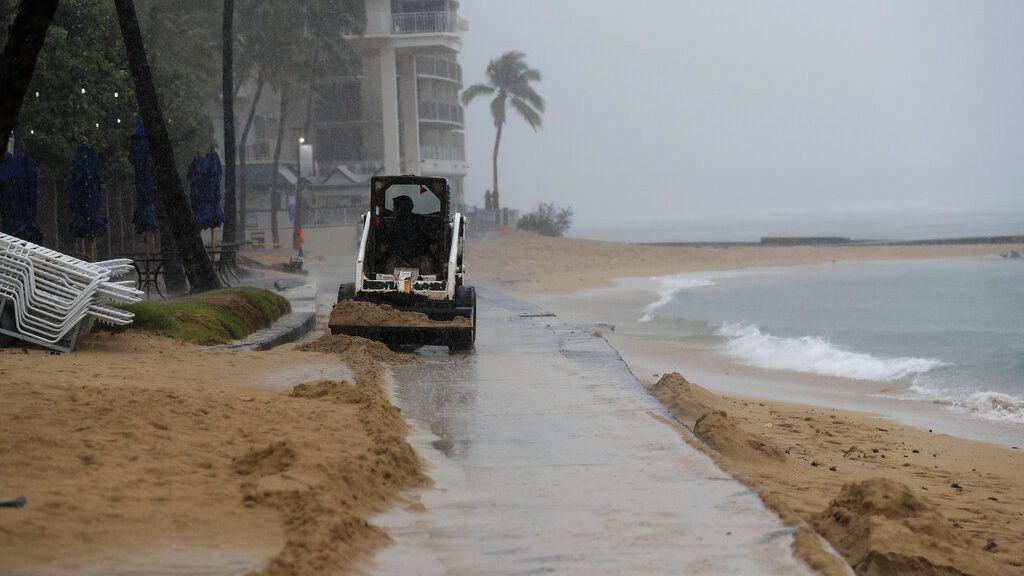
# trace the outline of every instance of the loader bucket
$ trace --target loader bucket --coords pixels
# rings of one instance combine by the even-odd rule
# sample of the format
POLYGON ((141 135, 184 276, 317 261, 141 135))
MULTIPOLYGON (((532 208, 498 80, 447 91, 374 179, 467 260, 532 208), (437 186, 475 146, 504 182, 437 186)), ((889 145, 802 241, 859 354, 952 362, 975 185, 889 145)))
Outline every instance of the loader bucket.
POLYGON ((475 300, 471 306, 462 307, 450 306, 439 307, 391 306, 402 311, 423 313, 432 321, 430 325, 414 324, 376 324, 335 318, 333 314, 328 326, 332 334, 339 334, 360 337, 381 342, 393 349, 410 349, 422 346, 447 346, 453 351, 469 350, 473 347, 475 339, 475 300), (452 321, 458 318, 458 322, 452 321))
POLYGON ((454 350, 464 350, 472 347, 474 326, 429 327, 407 326, 389 326, 330 324, 331 334, 341 334, 360 337, 382 342, 392 349, 402 349, 415 348, 426 345, 447 346, 454 350))

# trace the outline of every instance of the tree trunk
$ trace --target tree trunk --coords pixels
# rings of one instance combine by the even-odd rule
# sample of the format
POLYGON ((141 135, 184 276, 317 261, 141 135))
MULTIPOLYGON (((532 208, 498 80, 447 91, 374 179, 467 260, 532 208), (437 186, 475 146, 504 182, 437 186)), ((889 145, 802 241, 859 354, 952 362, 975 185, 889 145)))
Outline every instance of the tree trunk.
POLYGON ((114 0, 136 94, 140 115, 146 128, 154 158, 154 172, 158 201, 163 204, 167 218, 160 227, 170 225, 176 247, 186 275, 193 291, 205 291, 221 287, 221 283, 206 251, 186 198, 180 177, 177 171, 174 153, 148 63, 133 0, 114 0))
POLYGON ((498 185, 498 158, 503 126, 503 122, 497 125, 496 138, 493 153, 493 207, 497 212, 500 208, 498 185))
POLYGON ((165 208, 164 202, 159 201, 155 203, 158 222, 159 226, 158 230, 160 241, 160 253, 164 261, 164 281, 167 295, 187 293, 188 285, 183 267, 179 257, 170 221, 165 208))
POLYGON ((247 228, 247 141, 249 132, 254 120, 255 112, 263 91, 264 83, 261 76, 257 76, 257 87, 241 136, 240 143, 238 147, 239 163, 239 214, 238 229, 243 239, 247 228))
POLYGON ((45 41, 48 29, 54 17, 59 0, 19 0, 16 15, 8 30, 8 35, 0 57, 0 150, 6 150, 10 134, 15 128, 23 101, 33 75, 39 53, 45 41))
POLYGON ((275 147, 270 184, 270 197, 271 205, 270 209, 272 242, 275 248, 279 246, 280 241, 277 215, 279 200, 277 188, 276 184, 284 138, 284 132, 288 103, 288 90, 287 86, 282 86, 281 91, 281 95, 277 137, 275 147))
MULTIPOLYGON (((295 219, 293 229, 293 246, 298 239, 298 232, 302 227, 305 221, 303 214, 303 185, 301 171, 301 148, 299 148, 299 157, 297 160, 298 177, 296 185, 295 202, 295 219)), ((303 128, 302 136, 308 139, 311 126, 313 100, 314 102, 313 86, 309 87, 310 92, 306 104, 306 113, 303 128)))
POLYGON ((237 217, 237 195, 236 164, 237 160, 234 105, 233 54, 233 24, 234 0, 224 0, 222 34, 223 49, 222 58, 222 88, 224 127, 224 207, 225 219, 223 233, 223 242, 236 243, 237 217))

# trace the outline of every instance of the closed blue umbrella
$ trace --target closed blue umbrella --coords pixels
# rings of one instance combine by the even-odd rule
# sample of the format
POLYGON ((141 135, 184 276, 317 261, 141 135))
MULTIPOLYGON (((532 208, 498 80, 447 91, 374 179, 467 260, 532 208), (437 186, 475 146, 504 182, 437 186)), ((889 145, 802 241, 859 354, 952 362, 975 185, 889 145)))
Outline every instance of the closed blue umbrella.
POLYGON ((43 234, 36 221, 38 196, 38 166, 26 149, 20 147, 13 155, 5 154, 0 171, 2 171, 2 198, 0 202, 3 206, 3 232, 37 244, 42 241, 43 234))
POLYGON ((207 168, 207 209, 206 220, 200 226, 201 229, 210 228, 218 228, 222 226, 224 221, 224 215, 221 203, 221 182, 223 178, 223 166, 220 158, 217 152, 212 148, 206 156, 207 168))
POLYGON ((136 125, 131 136, 131 144, 129 158, 134 167, 135 175, 136 207, 132 220, 137 234, 143 234, 156 231, 158 228, 153 181, 153 158, 143 123, 140 119, 136 125))
POLYGON ((187 176, 190 188, 190 204, 195 222, 203 229, 202 223, 205 217, 204 212, 206 210, 208 181, 207 172, 207 159, 199 153, 193 159, 190 165, 187 176))
POLYGON ((67 181, 70 203, 71 218, 70 227, 73 237, 91 241, 106 234, 108 227, 108 220, 100 214, 102 207, 102 176, 103 166, 95 149, 87 143, 83 142, 77 148, 71 164, 67 181))
POLYGON ((201 230, 218 228, 222 225, 224 217, 220 204, 220 182, 223 174, 223 170, 219 156, 215 151, 211 150, 206 156, 197 155, 193 160, 189 170, 188 176, 190 183, 190 200, 195 222, 201 230))
POLYGON ((0 228, 4 233, 13 228, 14 215, 15 211, 13 205, 16 195, 11 184, 11 175, 14 170, 14 163, 13 156, 6 152, 0 160, 0 228))

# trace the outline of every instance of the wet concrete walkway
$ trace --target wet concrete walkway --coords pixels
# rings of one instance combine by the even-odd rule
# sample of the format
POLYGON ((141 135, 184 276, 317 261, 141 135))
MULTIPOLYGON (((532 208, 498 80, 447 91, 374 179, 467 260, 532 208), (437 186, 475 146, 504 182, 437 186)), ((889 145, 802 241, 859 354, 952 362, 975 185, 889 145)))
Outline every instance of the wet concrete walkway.
POLYGON ((670 417, 635 379, 619 356, 604 340, 568 326, 537 308, 494 292, 481 291, 477 352, 473 355, 426 357, 416 366, 400 368, 395 377, 395 400, 418 430, 410 440, 429 463, 435 486, 419 495, 426 512, 398 510, 373 520, 390 532, 396 543, 380 552, 375 562, 375 574, 807 574, 807 569, 790 557, 791 534, 756 496, 683 441, 678 430, 664 420, 670 417))

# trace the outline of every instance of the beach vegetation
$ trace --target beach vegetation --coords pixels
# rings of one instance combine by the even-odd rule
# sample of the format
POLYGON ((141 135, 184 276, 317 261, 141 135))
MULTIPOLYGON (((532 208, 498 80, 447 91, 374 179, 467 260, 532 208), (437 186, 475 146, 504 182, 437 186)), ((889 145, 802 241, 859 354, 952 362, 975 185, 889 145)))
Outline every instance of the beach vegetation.
POLYGON ((128 329, 152 331, 178 339, 205 345, 223 344, 246 337, 253 332, 269 326, 284 314, 290 311, 290 305, 286 299, 275 293, 255 287, 236 287, 158 301, 142 302, 122 307, 135 314, 134 322, 128 329))
POLYGON ((546 236, 561 237, 568 231, 571 225, 574 210, 570 207, 560 208, 551 203, 540 203, 533 211, 521 217, 517 224, 517 229, 533 231, 546 236))

